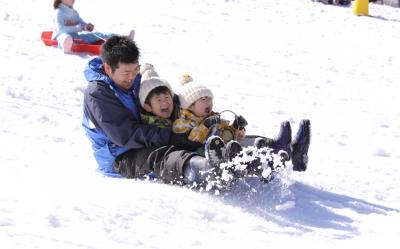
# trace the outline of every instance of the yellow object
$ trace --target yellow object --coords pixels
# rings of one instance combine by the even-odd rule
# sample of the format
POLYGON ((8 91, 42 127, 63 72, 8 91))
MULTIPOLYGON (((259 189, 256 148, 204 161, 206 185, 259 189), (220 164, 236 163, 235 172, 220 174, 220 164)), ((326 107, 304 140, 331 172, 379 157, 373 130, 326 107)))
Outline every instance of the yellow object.
POLYGON ((187 73, 183 74, 180 78, 180 83, 183 85, 192 81, 193 81, 193 78, 188 74, 187 73))
POLYGON ((368 10, 369 0, 355 0, 353 6, 353 13, 356 15, 368 15, 368 10))

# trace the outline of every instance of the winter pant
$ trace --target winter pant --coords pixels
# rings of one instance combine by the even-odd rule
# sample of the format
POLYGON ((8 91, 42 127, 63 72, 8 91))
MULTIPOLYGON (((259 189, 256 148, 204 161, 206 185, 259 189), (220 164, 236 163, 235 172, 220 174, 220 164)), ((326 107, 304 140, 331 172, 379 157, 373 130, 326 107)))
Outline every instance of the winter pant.
POLYGON ((117 158, 113 166, 113 172, 118 173, 127 178, 142 178, 154 172, 158 178, 167 183, 181 184, 183 179, 183 169, 191 157, 199 155, 197 153, 185 150, 181 150, 174 146, 170 145, 156 148, 132 149, 124 153, 117 158))
POLYGON ((212 168, 211 167, 206 158, 201 156, 192 156, 189 161, 187 161, 183 170, 183 182, 186 184, 193 184, 195 181, 197 184, 201 184, 205 182, 207 176, 206 171, 210 170, 212 168))

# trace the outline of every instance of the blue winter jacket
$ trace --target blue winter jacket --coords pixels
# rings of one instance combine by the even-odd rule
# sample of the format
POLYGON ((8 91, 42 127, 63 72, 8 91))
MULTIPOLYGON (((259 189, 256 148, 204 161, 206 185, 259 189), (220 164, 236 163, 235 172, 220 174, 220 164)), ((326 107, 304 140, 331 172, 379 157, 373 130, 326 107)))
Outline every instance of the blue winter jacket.
POLYGON ((137 149, 163 146, 168 144, 171 132, 171 128, 162 128, 141 123, 139 112, 139 102, 137 97, 140 85, 141 75, 137 76, 134 81, 133 87, 127 91, 120 88, 106 75, 103 69, 103 63, 100 57, 90 60, 84 71, 84 75, 89 82, 84 94, 84 109, 83 126, 94 150, 94 155, 100 170, 107 174, 112 172, 112 166, 116 158, 123 153, 130 149, 137 149))

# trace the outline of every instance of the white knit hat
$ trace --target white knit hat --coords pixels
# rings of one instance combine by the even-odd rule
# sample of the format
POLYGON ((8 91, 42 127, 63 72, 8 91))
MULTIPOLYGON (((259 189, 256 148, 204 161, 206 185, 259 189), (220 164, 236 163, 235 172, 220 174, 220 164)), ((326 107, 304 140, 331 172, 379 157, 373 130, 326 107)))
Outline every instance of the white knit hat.
POLYGON ((142 74, 141 83, 139 91, 139 98, 141 106, 144 107, 145 101, 150 92, 157 87, 163 86, 167 87, 170 91, 172 96, 173 96, 173 92, 172 88, 168 82, 166 80, 159 78, 157 73, 154 69, 154 67, 150 64, 145 64, 145 69, 140 71, 142 71, 142 74))
POLYGON ((198 100, 203 97, 208 97, 213 98, 214 96, 211 90, 205 86, 199 83, 191 81, 189 81, 182 86, 179 92, 179 96, 181 107, 185 109, 189 108, 192 104, 198 100))

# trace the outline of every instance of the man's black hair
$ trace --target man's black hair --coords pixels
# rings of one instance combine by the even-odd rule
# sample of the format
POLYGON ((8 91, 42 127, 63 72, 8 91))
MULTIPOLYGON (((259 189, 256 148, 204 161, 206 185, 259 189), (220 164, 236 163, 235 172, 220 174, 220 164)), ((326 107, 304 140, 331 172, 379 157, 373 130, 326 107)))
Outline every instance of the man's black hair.
POLYGON ((163 94, 170 94, 171 96, 171 98, 173 98, 172 94, 169 88, 165 86, 159 86, 150 91, 150 92, 146 98, 144 103, 150 105, 150 100, 153 96, 163 94))
POLYGON ((113 72, 119 67, 119 63, 130 64, 137 63, 139 58, 140 54, 139 50, 134 41, 129 38, 125 36, 113 36, 107 40, 103 45, 101 49, 101 55, 103 62, 107 63, 111 68, 113 72))

